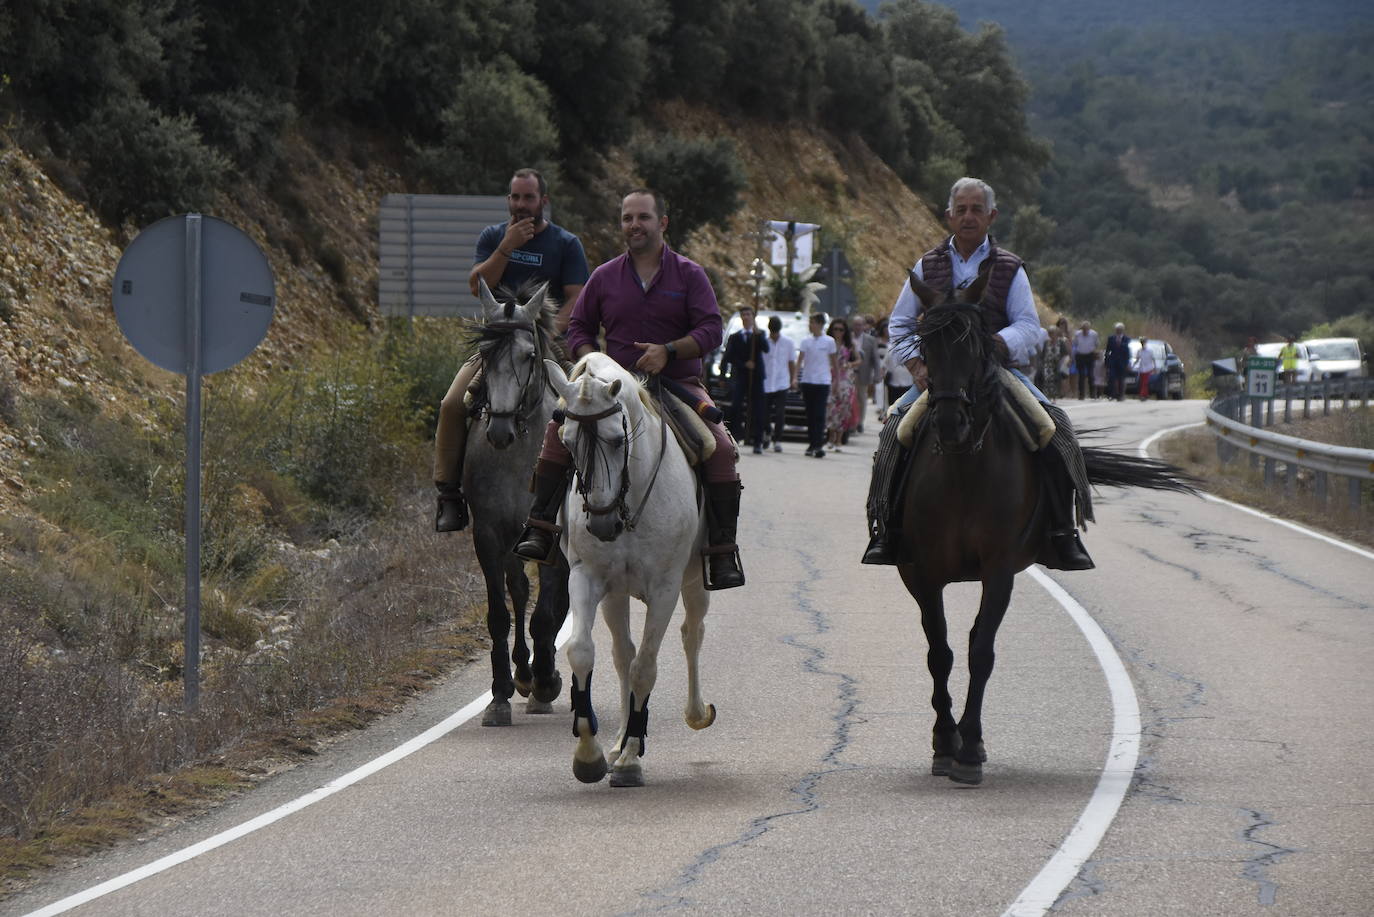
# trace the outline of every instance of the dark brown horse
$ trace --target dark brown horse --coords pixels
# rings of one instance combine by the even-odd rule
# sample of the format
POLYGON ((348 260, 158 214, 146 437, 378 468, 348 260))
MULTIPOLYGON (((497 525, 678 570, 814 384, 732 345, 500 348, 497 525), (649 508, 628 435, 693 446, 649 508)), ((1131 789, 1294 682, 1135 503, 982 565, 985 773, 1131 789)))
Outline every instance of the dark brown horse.
MULTIPOLYGON (((902 493, 899 575, 920 607, 922 627, 928 642, 928 666, 934 681, 933 774, 968 784, 980 784, 985 755, 981 719, 984 692, 994 665, 994 640, 1009 604, 1015 575, 1035 562, 1045 539, 1048 512, 1042 494, 1043 462, 1026 447, 1006 419, 1004 382, 1000 381, 993 335, 986 327, 980 305, 987 274, 965 291, 940 303, 936 294, 913 276, 913 287, 925 307, 916 327, 929 373, 928 410, 918 429, 902 493), (942 590, 949 582, 982 581, 982 599, 969 639, 969 686, 961 720, 954 720, 948 682, 955 657, 949 645, 942 590)), ((1088 448, 1082 450, 1089 483, 1190 491, 1187 477, 1164 463, 1088 448)), ((1054 412, 1062 428, 1068 421, 1062 412, 1054 412)))

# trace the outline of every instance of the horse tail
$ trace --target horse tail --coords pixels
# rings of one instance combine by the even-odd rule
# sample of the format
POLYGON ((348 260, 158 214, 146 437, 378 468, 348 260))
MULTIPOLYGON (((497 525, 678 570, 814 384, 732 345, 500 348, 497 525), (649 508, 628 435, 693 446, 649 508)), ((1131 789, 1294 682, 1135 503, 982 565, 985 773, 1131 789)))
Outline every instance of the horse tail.
POLYGON ((1197 495, 1202 481, 1167 462, 1125 454, 1104 448, 1086 446, 1081 449, 1089 482, 1095 486, 1132 487, 1172 491, 1197 495))

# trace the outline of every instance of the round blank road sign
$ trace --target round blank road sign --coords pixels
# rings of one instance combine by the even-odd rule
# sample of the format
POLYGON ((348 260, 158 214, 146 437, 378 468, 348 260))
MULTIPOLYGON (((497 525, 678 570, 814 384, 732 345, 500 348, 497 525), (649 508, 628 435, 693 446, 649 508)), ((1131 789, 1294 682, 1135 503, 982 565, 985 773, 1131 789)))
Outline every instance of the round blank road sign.
MULTIPOLYGON (((186 284, 188 261, 186 234, 190 214, 165 218, 144 229, 124 251, 114 275, 113 304, 119 327, 137 351, 159 367, 185 375, 188 369, 187 319, 189 306, 186 284)), ((273 275, 266 257, 250 237, 225 221, 201 215, 201 373, 211 373, 234 366, 256 348, 269 328, 275 303, 273 275)))

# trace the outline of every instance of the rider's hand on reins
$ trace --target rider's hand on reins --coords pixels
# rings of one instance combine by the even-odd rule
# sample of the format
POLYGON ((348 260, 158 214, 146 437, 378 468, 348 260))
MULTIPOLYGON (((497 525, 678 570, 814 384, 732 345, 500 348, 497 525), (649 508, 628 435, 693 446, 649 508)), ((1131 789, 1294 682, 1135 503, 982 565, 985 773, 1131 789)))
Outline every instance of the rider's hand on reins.
POLYGON ((1004 366, 1009 365, 1011 362, 1007 341, 1000 335, 993 335, 993 341, 995 356, 999 363, 1004 366))
POLYGON ((668 361, 666 347, 661 344, 634 342, 634 346, 645 352, 636 362, 634 368, 639 371, 652 375, 656 374, 663 370, 668 361))

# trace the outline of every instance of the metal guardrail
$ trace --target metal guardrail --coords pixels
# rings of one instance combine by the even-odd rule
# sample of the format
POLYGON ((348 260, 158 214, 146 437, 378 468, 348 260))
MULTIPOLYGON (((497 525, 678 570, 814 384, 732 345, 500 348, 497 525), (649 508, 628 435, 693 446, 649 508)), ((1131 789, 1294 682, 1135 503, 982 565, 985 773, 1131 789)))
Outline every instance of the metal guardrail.
POLYGON ((1262 461, 1265 486, 1275 486, 1279 465, 1283 465, 1283 490, 1287 497, 1295 491, 1298 468, 1308 469, 1313 473, 1315 494, 1319 502, 1325 503, 1329 489, 1328 475, 1346 477, 1349 505, 1353 511, 1362 508, 1363 481, 1374 480, 1374 450, 1336 446, 1285 435, 1265 429, 1274 426, 1279 404, 1283 407, 1283 423, 1292 422, 1295 403, 1301 405, 1302 417, 1311 417, 1314 402, 1320 402, 1323 415, 1330 414, 1334 402, 1347 409, 1354 404, 1366 406, 1374 395, 1374 378, 1349 378, 1279 386, 1274 399, 1253 398, 1241 393, 1218 396, 1206 410, 1206 422, 1217 438, 1219 458, 1230 462, 1239 451, 1249 452, 1251 467, 1258 467, 1262 461))

